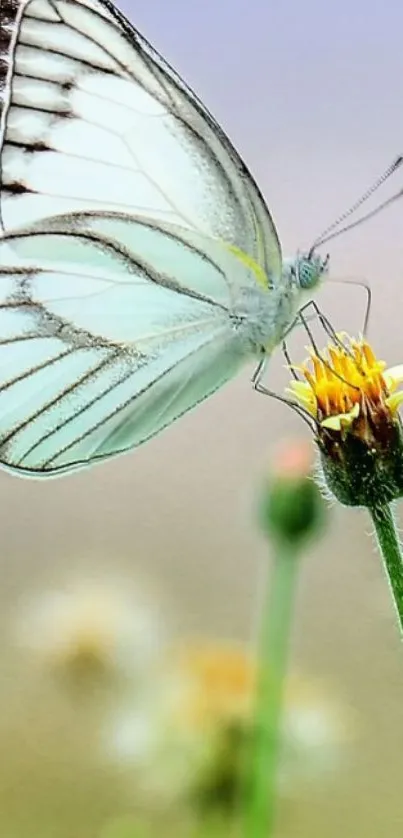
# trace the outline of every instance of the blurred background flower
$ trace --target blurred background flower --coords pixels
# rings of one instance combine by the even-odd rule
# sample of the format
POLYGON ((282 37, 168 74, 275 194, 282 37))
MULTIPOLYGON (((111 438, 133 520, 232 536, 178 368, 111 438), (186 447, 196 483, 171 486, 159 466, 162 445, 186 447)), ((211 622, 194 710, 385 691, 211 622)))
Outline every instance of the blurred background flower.
POLYGON ((0 764, 0 834, 14 838, 87 838, 124 807, 127 797, 119 772, 107 766, 100 757, 100 738, 106 716, 129 694, 132 707, 143 706, 150 683, 156 682, 152 671, 159 666, 168 637, 168 624, 163 612, 162 597, 157 598, 132 574, 128 577, 98 573, 91 578, 89 574, 60 575, 59 584, 19 598, 7 628, 8 645, 4 649, 0 680, 4 711, 0 716, 0 749, 7 756, 0 764))
POLYGON ((66 584, 58 589, 44 590, 35 597, 27 598, 21 603, 14 630, 16 643, 30 655, 31 662, 57 674, 63 675, 71 679, 97 676, 110 677, 122 676, 131 679, 143 676, 144 672, 161 653, 165 628, 154 604, 132 584, 128 586, 127 580, 110 577, 89 580, 84 577, 68 580, 66 584))
MULTIPOLYGON (((245 749, 253 727, 252 711, 256 670, 253 651, 241 645, 218 640, 182 643, 168 654, 164 668, 155 682, 154 700, 136 711, 125 705, 112 715, 105 729, 106 757, 121 769, 134 796, 136 786, 153 807, 169 808, 173 805, 190 809, 202 816, 210 816, 213 811, 230 814, 236 811, 244 783, 244 765, 245 749)), ((301 782, 321 779, 336 767, 352 733, 350 712, 321 684, 307 678, 294 675, 287 682, 280 770, 281 787, 284 793, 291 796, 301 782)))

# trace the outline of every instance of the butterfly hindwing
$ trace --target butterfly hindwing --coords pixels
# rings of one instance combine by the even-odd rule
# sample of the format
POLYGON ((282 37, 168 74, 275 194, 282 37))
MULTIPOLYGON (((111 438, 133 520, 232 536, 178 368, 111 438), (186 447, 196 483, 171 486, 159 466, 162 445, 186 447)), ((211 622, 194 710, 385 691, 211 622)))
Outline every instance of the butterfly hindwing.
POLYGON ((43 474, 79 467, 91 461, 122 452, 149 438, 219 387, 237 372, 247 353, 229 316, 234 287, 227 284, 226 273, 243 275, 244 267, 234 254, 213 244, 207 261, 205 241, 201 252, 189 232, 185 252, 181 227, 175 240, 175 227, 165 231, 133 222, 132 218, 117 215, 75 214, 41 223, 0 240, 0 461, 11 468, 43 474), (183 266, 177 269, 178 248, 182 254, 183 266), (193 283, 184 284, 187 274, 193 277, 193 283), (159 265, 154 253, 164 254, 159 265))

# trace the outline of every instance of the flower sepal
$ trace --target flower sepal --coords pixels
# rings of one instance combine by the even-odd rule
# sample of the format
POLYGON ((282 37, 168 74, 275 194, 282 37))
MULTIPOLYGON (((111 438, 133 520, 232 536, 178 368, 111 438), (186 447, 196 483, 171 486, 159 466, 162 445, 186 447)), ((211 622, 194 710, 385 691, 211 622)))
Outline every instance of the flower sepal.
POLYGON ((391 502, 396 499, 403 496, 403 430, 400 417, 396 415, 383 425, 381 434, 371 438, 346 431, 341 438, 340 432, 331 428, 320 429, 317 440, 321 456, 321 464, 326 485, 332 494, 344 505, 370 507, 391 502))

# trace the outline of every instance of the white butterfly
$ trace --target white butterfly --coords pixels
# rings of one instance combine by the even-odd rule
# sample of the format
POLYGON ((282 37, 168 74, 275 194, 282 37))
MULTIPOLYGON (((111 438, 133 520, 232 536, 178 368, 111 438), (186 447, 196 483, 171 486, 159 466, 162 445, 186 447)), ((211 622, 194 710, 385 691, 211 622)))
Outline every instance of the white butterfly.
POLYGON ((19 472, 43 476, 68 471, 125 451, 147 440, 229 380, 247 359, 267 357, 293 322, 302 290, 316 286, 327 264, 313 253, 283 262, 276 229, 260 192, 229 140, 195 95, 108 0, 1 0, 0 79, 2 83, 0 223, 0 463, 19 472))

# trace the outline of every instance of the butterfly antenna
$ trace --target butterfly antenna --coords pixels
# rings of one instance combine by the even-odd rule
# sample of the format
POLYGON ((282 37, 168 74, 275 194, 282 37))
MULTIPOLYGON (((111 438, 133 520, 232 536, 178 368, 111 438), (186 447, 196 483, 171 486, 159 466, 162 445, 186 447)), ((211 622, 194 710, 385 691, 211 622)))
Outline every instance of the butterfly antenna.
MULTIPOLYGON (((397 200, 403 197, 403 188, 396 193, 360 218, 320 239, 320 241, 315 246, 321 245, 329 241, 362 224, 382 211, 388 206, 397 200)), ((314 252, 312 248, 310 252, 314 252)))
POLYGON ((371 213, 363 217, 358 221, 344 227, 336 233, 332 232, 344 221, 359 209, 359 207, 371 197, 383 184, 403 163, 403 155, 399 155, 387 169, 383 173, 363 194, 349 209, 342 214, 330 225, 329 225, 315 241, 310 250, 309 255, 311 258, 316 248, 338 235, 356 226, 382 209, 402 194, 398 193, 390 199, 382 204, 371 213))

